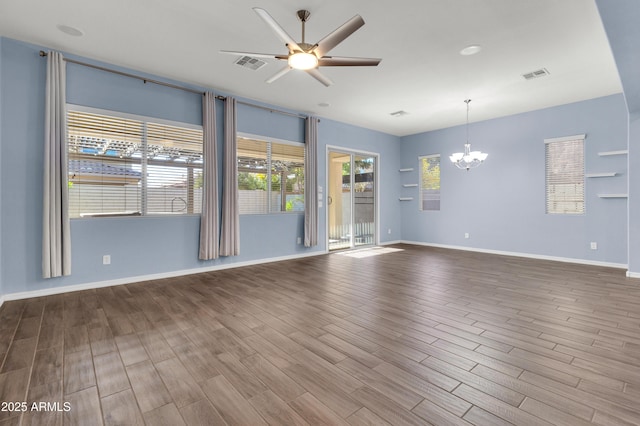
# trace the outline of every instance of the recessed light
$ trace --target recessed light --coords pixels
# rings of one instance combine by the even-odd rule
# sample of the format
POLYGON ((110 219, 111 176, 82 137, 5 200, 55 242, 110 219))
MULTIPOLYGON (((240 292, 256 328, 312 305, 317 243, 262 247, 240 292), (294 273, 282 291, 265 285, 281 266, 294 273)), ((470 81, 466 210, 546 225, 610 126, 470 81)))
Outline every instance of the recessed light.
POLYGON ((330 105, 330 103, 326 102, 322 102, 318 103, 318 106, 323 107, 329 107, 330 105))
POLYGON ((76 37, 84 36, 84 32, 78 28, 66 25, 58 24, 60 25, 57 25, 58 30, 68 35, 76 37))
POLYGON ((482 50, 482 46, 478 45, 469 45, 461 50, 459 53, 464 56, 468 56, 473 55, 478 53, 482 50))

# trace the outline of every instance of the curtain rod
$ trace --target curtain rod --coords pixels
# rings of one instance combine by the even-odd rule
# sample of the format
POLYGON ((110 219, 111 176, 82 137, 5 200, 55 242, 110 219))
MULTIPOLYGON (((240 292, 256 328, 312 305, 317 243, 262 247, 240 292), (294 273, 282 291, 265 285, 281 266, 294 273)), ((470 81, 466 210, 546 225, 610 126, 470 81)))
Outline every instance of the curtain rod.
MULTIPOLYGON (((307 118, 309 115, 288 112, 260 105, 242 101, 237 100, 237 103, 240 104, 256 108, 261 109, 274 113, 278 113, 278 114, 290 116, 298 118, 307 118)), ((220 100, 225 100, 226 98, 225 96, 217 95, 216 98, 220 100)))
MULTIPOLYGON (((128 73, 112 69, 91 64, 75 60, 74 59, 64 58, 66 62, 72 63, 96 69, 103 71, 112 73, 132 78, 141 80, 145 83, 151 83, 168 87, 185 91, 192 93, 199 94, 203 94, 203 92, 185 87, 172 84, 151 79, 128 73)), ((38 54, 42 57, 47 56, 47 52, 41 50, 38 54)))
MULTIPOLYGON (((143 77, 137 75, 124 72, 75 60, 74 59, 64 58, 66 62, 72 63, 103 71, 140 80, 141 80, 145 83, 150 83, 198 94, 204 94, 204 92, 177 85, 143 77)), ((292 113, 242 101, 237 101, 237 103, 265 110, 274 113, 291 116, 299 118, 307 118, 307 115, 292 113)), ((38 54, 42 57, 47 57, 47 52, 40 50, 38 54)), ((226 100, 226 97, 217 94, 216 98, 220 100, 226 100)))

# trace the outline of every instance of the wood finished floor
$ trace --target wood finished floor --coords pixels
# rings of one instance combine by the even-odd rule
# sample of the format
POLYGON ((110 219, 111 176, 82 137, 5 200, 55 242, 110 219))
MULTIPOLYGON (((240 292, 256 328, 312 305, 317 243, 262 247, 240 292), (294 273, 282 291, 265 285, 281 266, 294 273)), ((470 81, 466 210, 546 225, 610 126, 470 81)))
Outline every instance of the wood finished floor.
POLYGON ((430 248, 400 245, 401 251, 359 258, 336 254, 5 303, 0 310, 0 402, 70 402, 71 412, 0 412, 0 425, 182 425, 254 425, 271 424, 390 425, 460 424, 493 425, 615 425, 640 424, 640 280, 626 279, 622 270, 430 248))

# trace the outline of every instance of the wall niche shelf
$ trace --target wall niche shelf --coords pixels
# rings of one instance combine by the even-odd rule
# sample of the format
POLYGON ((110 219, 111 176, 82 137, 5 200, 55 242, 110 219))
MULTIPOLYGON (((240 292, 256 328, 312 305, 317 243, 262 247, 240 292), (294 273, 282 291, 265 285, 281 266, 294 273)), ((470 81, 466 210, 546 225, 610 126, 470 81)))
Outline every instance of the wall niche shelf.
POLYGON ((598 194, 598 197, 603 198, 628 198, 628 194, 598 194))
POLYGON ((599 157, 600 156, 605 156, 622 155, 626 155, 628 154, 628 150, 617 150, 615 151, 614 151, 598 152, 599 157))
POLYGON ((399 172, 410 172, 414 170, 413 168, 403 168, 399 169, 399 172))
POLYGON ((591 173, 585 174, 585 177, 590 178, 612 177, 613 177, 617 175, 617 172, 604 172, 602 173, 591 173))
POLYGON ((403 187, 407 188, 412 187, 416 187, 419 185, 416 183, 413 183, 409 184, 403 184, 403 187))
POLYGON ((413 199, 413 197, 401 197, 400 196, 399 201, 412 201, 413 199))

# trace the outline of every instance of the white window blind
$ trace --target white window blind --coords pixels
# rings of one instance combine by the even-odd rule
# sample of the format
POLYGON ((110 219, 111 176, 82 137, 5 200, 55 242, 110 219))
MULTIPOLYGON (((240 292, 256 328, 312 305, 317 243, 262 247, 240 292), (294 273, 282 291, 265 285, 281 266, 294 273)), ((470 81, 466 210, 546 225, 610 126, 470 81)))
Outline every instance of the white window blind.
POLYGON ((245 137, 239 137, 237 145, 239 203, 240 214, 261 214, 283 212, 304 211, 304 144, 268 141, 245 137))
POLYGON ((420 210, 425 211, 436 210, 440 210, 440 154, 436 155, 432 155, 419 157, 420 167, 420 181, 419 185, 420 191, 420 210))
POLYGON ((584 191, 584 134, 569 137, 550 139, 545 140, 546 188, 546 214, 583 214, 585 210, 584 191))
POLYGON ((202 190, 202 128, 198 126, 171 124, 143 117, 131 117, 108 111, 100 112, 76 110, 70 105, 68 109, 69 195, 70 217, 160 214, 192 214, 201 212, 202 190))

